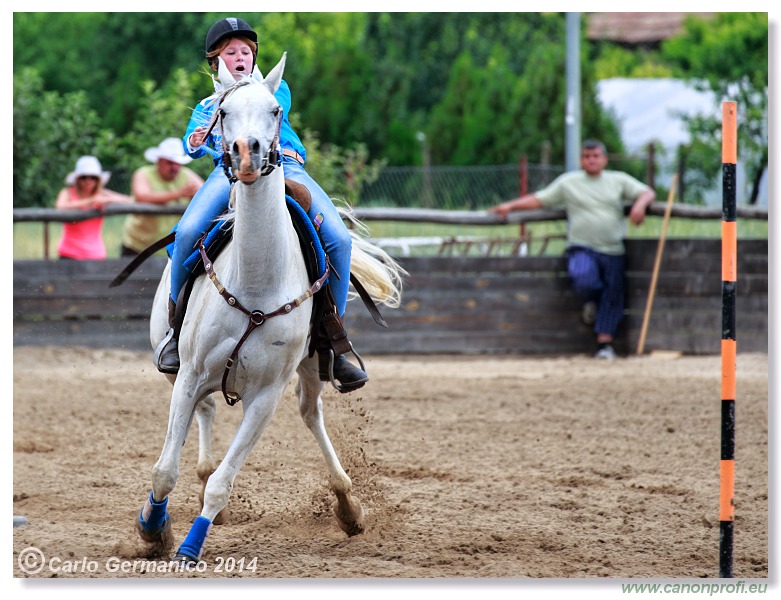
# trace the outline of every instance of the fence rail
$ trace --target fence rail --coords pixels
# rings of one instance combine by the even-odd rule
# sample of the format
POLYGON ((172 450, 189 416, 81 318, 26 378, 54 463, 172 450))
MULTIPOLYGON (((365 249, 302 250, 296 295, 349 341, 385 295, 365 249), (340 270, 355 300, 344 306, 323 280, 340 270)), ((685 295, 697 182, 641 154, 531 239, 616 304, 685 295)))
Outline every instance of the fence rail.
MULTIPOLYGON (((542 209, 513 212, 502 218, 486 211, 429 209, 425 208, 367 207, 355 207, 352 212, 361 221, 389 221, 469 225, 490 225, 513 224, 562 220, 566 219, 565 209, 542 209)), ((171 205, 120 204, 107 206, 104 210, 62 210, 51 208, 13 208, 13 222, 74 222, 102 216, 137 214, 181 215, 186 207, 181 205, 171 205)), ((698 219, 708 219, 721 218, 721 209, 679 204, 672 207, 671 216, 698 219)), ((768 220, 768 209, 764 207, 748 206, 737 206, 737 217, 742 218, 768 220)), ((647 215, 663 216, 665 211, 665 203, 655 202, 647 208, 647 215)), ((626 204, 624 209, 627 214, 630 205, 626 204)))
MULTIPOLYGON (((441 352, 456 353, 573 354, 593 351, 593 334, 580 320, 580 308, 570 288, 565 260, 562 256, 496 257, 399 257, 410 276, 406 278, 402 307, 382 310, 391 329, 379 329, 358 302, 350 303, 346 321, 348 333, 359 351, 371 354, 406 353, 422 354, 441 352)), ((119 288, 108 288, 108 284, 128 261, 13 261, 13 301, 14 345, 46 345, 108 347, 150 351, 148 315, 165 260, 153 256, 119 288)), ((645 345, 647 351, 673 350, 694 354, 717 354, 721 347, 721 284, 720 239, 676 239, 667 241, 645 345)), ((742 240, 738 242, 738 264, 741 280, 737 294, 738 317, 742 333, 740 351, 768 352, 768 240, 742 240)), ((626 317, 617 340, 617 351, 630 354, 636 347, 647 298, 657 240, 630 239, 626 240, 628 289, 626 317)))

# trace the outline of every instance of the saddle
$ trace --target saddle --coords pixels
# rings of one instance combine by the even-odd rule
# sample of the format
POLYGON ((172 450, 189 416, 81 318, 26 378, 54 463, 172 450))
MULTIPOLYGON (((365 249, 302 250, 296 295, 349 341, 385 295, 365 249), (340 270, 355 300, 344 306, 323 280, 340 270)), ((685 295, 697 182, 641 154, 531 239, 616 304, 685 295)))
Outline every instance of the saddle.
MULTIPOLYGON (((286 204, 294 227, 298 235, 301 250, 310 282, 314 282, 325 274, 328 260, 317 228, 307 214, 311 204, 311 195, 306 187, 291 180, 285 179, 286 204)), ((352 351, 352 346, 349 341, 329 286, 325 285, 313 297, 310 343, 307 354, 312 357, 317 350, 333 352, 335 357, 352 351)), ((173 324, 175 336, 179 335, 195 280, 205 272, 203 260, 197 248, 184 263, 190 274, 177 299, 173 324)), ((212 263, 227 246, 233 235, 232 222, 222 218, 200 239, 212 263)), ((167 246, 170 257, 171 245, 175 239, 175 230, 141 252, 108 286, 115 287, 119 285, 150 256, 167 246)), ((351 273, 350 280, 375 322, 384 327, 388 326, 371 298, 355 275, 351 273)), ((331 267, 331 273, 338 277, 331 267)))

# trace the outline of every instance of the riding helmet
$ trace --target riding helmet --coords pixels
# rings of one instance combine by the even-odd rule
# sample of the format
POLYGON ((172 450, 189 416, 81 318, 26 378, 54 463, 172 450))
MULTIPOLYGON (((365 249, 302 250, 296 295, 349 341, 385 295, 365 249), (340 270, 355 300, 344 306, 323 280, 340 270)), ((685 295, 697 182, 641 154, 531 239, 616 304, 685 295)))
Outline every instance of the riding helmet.
POLYGON ((256 33, 243 19, 231 17, 219 20, 212 26, 206 36, 205 48, 206 54, 215 49, 218 43, 227 37, 233 37, 237 36, 246 37, 257 44, 258 38, 256 33))

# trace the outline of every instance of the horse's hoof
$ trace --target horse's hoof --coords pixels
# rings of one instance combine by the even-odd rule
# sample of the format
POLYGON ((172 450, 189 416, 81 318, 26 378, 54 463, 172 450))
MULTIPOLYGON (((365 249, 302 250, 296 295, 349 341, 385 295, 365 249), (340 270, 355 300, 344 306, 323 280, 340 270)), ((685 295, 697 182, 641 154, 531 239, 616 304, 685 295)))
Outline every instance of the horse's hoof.
POLYGON ((341 496, 338 500, 333 509, 339 527, 350 537, 364 533, 364 512, 360 501, 356 498, 349 496, 341 496))
POLYGON ((169 515, 166 515, 161 527, 153 530, 146 528, 145 523, 140 516, 136 521, 136 530, 143 541, 152 544, 158 544, 164 541, 167 537, 171 536, 171 520, 169 515))
POLYGON ((170 562, 175 563, 180 566, 189 569, 195 568, 199 564, 199 559, 188 555, 184 553, 178 552, 171 560, 170 562))

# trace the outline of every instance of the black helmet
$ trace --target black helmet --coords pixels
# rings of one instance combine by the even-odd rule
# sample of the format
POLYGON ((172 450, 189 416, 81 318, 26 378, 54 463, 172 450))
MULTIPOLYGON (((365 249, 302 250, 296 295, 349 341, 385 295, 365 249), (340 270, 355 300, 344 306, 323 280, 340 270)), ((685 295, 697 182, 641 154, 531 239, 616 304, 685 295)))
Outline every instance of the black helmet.
POLYGON ((232 17, 219 20, 212 26, 206 36, 205 48, 206 54, 215 49, 218 43, 227 37, 233 37, 238 36, 245 37, 256 43, 258 40, 256 32, 242 19, 232 17))

